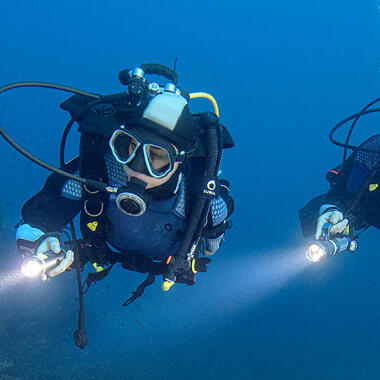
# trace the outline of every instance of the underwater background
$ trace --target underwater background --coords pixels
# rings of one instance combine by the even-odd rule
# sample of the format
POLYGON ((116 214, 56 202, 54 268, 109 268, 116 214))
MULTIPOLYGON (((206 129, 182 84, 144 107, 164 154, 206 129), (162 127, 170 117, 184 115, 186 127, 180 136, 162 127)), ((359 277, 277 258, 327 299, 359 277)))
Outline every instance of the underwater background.
MULTIPOLYGON (((145 276, 114 267, 110 276, 90 289, 85 298, 88 346, 81 351, 74 345, 73 334, 77 327, 77 287, 74 273, 66 273, 46 283, 21 278, 19 271, 21 259, 15 248, 14 225, 19 221, 22 204, 39 190, 50 173, 32 163, 1 140, 0 215, 0 379, 259 379, 380 379, 380 232, 372 228, 361 236, 358 253, 337 256, 320 265, 309 265, 304 258, 305 241, 299 226, 298 211, 307 201, 329 189, 324 173, 341 162, 343 150, 329 143, 328 134, 334 123, 356 112, 379 95, 380 45, 380 0, 258 1, 156 1, 134 2, 117 0, 91 1, 1 0, 0 5, 0 84, 28 80, 49 81, 104 94, 125 91, 118 79, 118 71, 147 62, 156 62, 172 66, 176 56, 180 86, 191 92, 203 90, 214 95, 219 104, 221 120, 229 129, 236 142, 235 149, 225 151, 222 166, 223 176, 231 181, 231 193, 235 200, 233 225, 222 248, 214 257, 208 273, 199 273, 195 286, 176 285, 166 294, 160 289, 160 279, 138 300, 127 308, 120 307, 145 276)), ((69 116, 57 106, 71 94, 45 89, 19 89, 0 96, 0 124, 20 145, 47 162, 58 165, 60 137, 69 116)), ((353 136, 355 144, 378 132, 380 117, 373 114, 361 121, 353 136)), ((66 158, 75 157, 79 135, 72 131, 67 145, 66 158)), ((212 110, 207 100, 193 100, 190 105, 193 111, 212 110)))

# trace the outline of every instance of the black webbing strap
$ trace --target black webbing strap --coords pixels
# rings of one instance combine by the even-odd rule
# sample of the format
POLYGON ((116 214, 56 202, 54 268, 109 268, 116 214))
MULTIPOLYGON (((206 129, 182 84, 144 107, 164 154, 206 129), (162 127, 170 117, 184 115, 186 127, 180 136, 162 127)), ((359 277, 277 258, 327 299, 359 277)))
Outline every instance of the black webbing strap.
POLYGON ((85 294, 93 283, 96 285, 96 282, 101 280, 105 278, 110 272, 114 264, 112 264, 107 268, 100 272, 90 273, 89 272, 85 280, 82 285, 82 293, 85 294))
POLYGON ((132 292, 132 296, 121 305, 125 307, 129 305, 133 302, 138 298, 142 296, 145 290, 145 288, 151 285, 155 282, 155 275, 153 272, 149 272, 147 278, 138 286, 136 290, 132 292))
MULTIPOLYGON (((99 266, 104 266, 108 264, 106 258, 107 246, 104 241, 107 227, 107 220, 103 209, 108 201, 109 195, 105 193, 83 186, 82 195, 83 209, 80 218, 80 228, 85 242, 93 248, 90 252, 90 256, 91 262, 96 262, 99 266)), ((106 143, 106 139, 102 136, 91 133, 86 133, 82 132, 80 146, 80 172, 83 177, 104 182, 108 181, 107 171, 105 161, 106 143)))

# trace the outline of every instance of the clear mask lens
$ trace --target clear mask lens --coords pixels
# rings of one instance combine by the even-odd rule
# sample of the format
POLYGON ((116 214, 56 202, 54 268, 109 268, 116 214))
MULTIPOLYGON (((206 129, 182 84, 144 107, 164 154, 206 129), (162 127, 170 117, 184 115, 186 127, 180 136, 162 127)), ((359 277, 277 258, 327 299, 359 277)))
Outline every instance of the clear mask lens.
POLYGON ((172 166, 172 161, 169 152, 164 148, 151 144, 144 144, 144 151, 146 160, 148 161, 149 167, 153 175, 158 176, 164 176, 171 170, 172 166))
POLYGON ((122 163, 128 163, 132 159, 137 148, 139 144, 136 139, 132 136, 123 131, 117 131, 112 137, 110 143, 114 154, 117 159, 122 163))

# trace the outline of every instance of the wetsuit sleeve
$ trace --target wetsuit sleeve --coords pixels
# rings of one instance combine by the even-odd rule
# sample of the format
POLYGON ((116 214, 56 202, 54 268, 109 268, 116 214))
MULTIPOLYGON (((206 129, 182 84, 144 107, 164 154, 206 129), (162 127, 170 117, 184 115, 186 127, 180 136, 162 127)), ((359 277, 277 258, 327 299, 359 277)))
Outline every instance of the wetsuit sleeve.
MULTIPOLYGON (((359 226, 376 223, 376 217, 378 213, 380 205, 380 198, 376 190, 378 186, 374 188, 369 186, 372 181, 374 184, 379 183, 378 170, 380 158, 380 154, 376 153, 361 151, 355 151, 347 161, 346 170, 342 170, 337 181, 331 183, 331 189, 327 198, 328 203, 336 204, 341 210, 344 213, 350 212, 359 226), (355 202, 359 205, 353 211, 352 207, 355 202)), ((380 151, 380 135, 375 135, 360 145, 362 147, 380 151)))
POLYGON ((205 242, 205 247, 207 252, 211 253, 215 253, 219 249, 221 244, 224 239, 224 234, 226 229, 229 228, 229 224, 226 221, 229 216, 233 213, 234 207, 234 203, 232 198, 229 194, 229 182, 221 180, 221 195, 217 198, 213 199, 211 203, 211 207, 210 211, 207 225, 204 232, 205 242))
POLYGON ((299 217, 301 225, 302 232, 305 237, 309 237, 315 234, 316 229, 317 225, 317 220, 319 216, 319 210, 322 205, 326 203, 327 194, 323 194, 314 198, 306 204, 303 208, 299 210, 299 217))
MULTIPOLYGON (((82 205, 81 198, 81 185, 75 181, 69 180, 65 177, 54 173, 47 180, 42 190, 26 202, 22 209, 22 214, 23 222, 46 233, 60 230, 72 219, 77 215, 80 210, 82 205)), ((64 168, 65 171, 78 174, 79 159, 74 159, 67 164, 64 168)))

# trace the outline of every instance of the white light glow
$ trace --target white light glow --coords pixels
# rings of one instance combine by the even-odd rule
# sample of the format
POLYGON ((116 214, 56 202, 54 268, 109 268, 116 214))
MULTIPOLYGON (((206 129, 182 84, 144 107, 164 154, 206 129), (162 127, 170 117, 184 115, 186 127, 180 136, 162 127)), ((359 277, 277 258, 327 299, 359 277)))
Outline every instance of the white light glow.
POLYGON ((25 277, 33 278, 37 277, 42 274, 43 269, 42 264, 34 260, 28 260, 22 265, 22 269, 21 270, 25 277))
POLYGON ((312 244, 307 248, 306 257, 310 262, 317 263, 321 261, 321 260, 325 258, 325 252, 323 248, 320 245, 316 244, 312 244))

